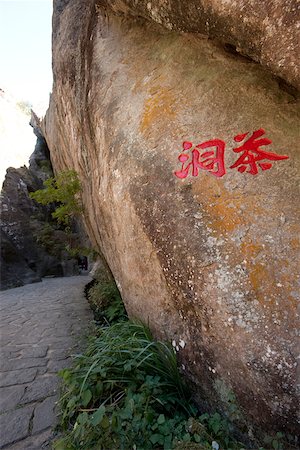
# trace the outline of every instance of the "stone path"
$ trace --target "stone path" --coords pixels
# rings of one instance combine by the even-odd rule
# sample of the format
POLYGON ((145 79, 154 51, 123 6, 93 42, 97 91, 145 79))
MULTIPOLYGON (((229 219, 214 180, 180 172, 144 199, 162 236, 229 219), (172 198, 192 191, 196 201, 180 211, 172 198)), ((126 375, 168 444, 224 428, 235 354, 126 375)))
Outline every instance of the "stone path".
POLYGON ((92 322, 92 314, 88 304, 83 295, 84 286, 91 280, 86 276, 44 279, 43 282, 9 290, 0 293, 0 326, 1 348, 0 389, 0 448, 15 450, 39 450, 50 447, 50 441, 52 434, 52 430, 57 421, 55 410, 60 380, 56 372, 70 364, 70 355, 75 352, 92 322))

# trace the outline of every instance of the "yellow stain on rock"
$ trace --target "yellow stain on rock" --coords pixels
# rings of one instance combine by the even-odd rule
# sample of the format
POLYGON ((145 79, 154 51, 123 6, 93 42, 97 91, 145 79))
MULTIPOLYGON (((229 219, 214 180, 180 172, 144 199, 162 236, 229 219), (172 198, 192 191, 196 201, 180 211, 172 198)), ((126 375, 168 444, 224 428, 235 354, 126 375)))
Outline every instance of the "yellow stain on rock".
POLYGON ((245 259, 248 261, 250 260, 254 260, 259 254, 259 253, 263 251, 264 249, 262 245, 257 243, 253 243, 252 241, 243 241, 240 248, 244 258, 245 259))
POLYGON ((275 286, 275 282, 274 278, 270 272, 270 267, 268 267, 263 263, 259 261, 256 261, 256 259, 261 253, 265 253, 266 249, 260 244, 245 240, 246 241, 242 242, 240 248, 243 259, 246 263, 249 281, 252 289, 255 292, 257 300, 261 303, 264 303, 267 295, 271 305, 274 300, 275 286))
POLYGON ((209 225, 217 235, 227 235, 236 231, 239 226, 249 226, 253 221, 253 217, 264 213, 258 200, 258 195, 246 196, 240 191, 230 192, 225 188, 223 179, 217 179, 210 174, 203 173, 202 179, 193 183, 192 188, 193 193, 199 203, 209 218, 210 223, 209 225))
POLYGON ((241 245, 241 251, 246 264, 249 279, 251 287, 255 293, 257 299, 261 304, 265 304, 267 298, 270 306, 274 306, 280 298, 281 306, 283 301, 282 294, 284 291, 284 302, 290 305, 287 307, 294 309, 297 307, 297 303, 291 294, 291 290, 293 285, 293 280, 290 273, 291 268, 288 260, 283 258, 270 263, 274 257, 268 249, 259 244, 245 241, 241 245), (264 255, 265 263, 255 260, 260 254, 264 255))
MULTIPOLYGON (((254 291, 258 294, 258 290, 259 292, 262 288, 264 292, 264 296, 269 294, 268 289, 274 287, 269 285, 274 283, 273 282, 273 281, 268 270, 265 265, 259 262, 257 263, 251 263, 250 267, 248 267, 249 273, 249 279, 252 287, 254 291)), ((257 295, 259 301, 260 300, 259 295, 258 296, 257 295)))
POLYGON ((218 235, 227 234, 235 230, 240 225, 244 222, 238 211, 242 203, 242 199, 238 198, 233 199, 231 194, 224 188, 223 181, 219 179, 217 180, 212 176, 203 174, 203 178, 192 185, 193 192, 202 208, 209 217, 210 222, 209 225, 218 235))
POLYGON ((140 129, 142 133, 148 132, 151 127, 165 127, 166 121, 174 120, 176 114, 174 105, 176 101, 175 97, 170 90, 160 87, 153 87, 150 91, 150 97, 145 101, 143 114, 140 126, 140 129))
POLYGON ((300 242, 299 238, 293 238, 292 240, 291 238, 290 244, 292 249, 294 250, 298 250, 300 247, 300 242))

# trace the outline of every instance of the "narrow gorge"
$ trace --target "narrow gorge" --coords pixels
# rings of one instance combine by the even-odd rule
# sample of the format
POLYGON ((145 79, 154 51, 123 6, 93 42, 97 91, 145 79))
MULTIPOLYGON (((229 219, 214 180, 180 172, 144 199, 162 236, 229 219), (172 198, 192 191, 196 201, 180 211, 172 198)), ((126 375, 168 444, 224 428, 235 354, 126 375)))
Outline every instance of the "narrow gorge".
POLYGON ((132 0, 55 0, 53 19, 53 67, 54 83, 48 111, 41 125, 55 173, 71 169, 77 172, 81 181, 85 228, 94 248, 103 255, 114 276, 129 315, 148 324, 156 337, 173 343, 183 373, 193 391, 194 397, 204 411, 219 410, 235 421, 247 423, 249 438, 254 429, 266 433, 281 431, 295 436, 299 430, 299 279, 299 205, 300 143, 299 5, 297 1, 275 0, 269 5, 258 0, 227 1, 193 0, 186 5, 177 0, 136 1, 132 0))

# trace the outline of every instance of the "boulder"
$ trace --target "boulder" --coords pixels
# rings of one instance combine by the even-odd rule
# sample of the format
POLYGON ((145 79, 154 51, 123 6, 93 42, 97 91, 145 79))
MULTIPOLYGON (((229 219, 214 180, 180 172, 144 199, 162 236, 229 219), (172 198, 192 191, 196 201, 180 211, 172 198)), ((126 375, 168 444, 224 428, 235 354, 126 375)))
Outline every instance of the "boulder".
MULTIPOLYGON (((114 11, 98 6, 96 11, 94 1, 74 0, 70 2, 58 2, 54 9, 53 64, 55 82, 50 104, 43 126, 55 172, 73 168, 81 179, 86 228, 93 244, 102 251, 111 269, 130 315, 149 324, 155 335, 173 342, 182 368, 194 391, 196 401, 208 408, 239 412, 249 423, 269 433, 282 430, 294 434, 299 427, 299 349, 297 338, 299 330, 299 289, 296 278, 299 267, 299 126, 300 102, 296 93, 282 88, 272 74, 259 64, 231 53, 218 43, 197 34, 171 32, 129 12, 146 10, 130 8, 131 2, 112 2, 114 11)), ((294 52, 287 49, 286 62, 294 52)))
POLYGON ((9 236, 1 227, 0 231, 1 235, 1 282, 1 289, 7 289, 17 287, 36 282, 41 281, 41 279, 36 272, 32 270, 26 260, 18 250, 13 241, 9 236))

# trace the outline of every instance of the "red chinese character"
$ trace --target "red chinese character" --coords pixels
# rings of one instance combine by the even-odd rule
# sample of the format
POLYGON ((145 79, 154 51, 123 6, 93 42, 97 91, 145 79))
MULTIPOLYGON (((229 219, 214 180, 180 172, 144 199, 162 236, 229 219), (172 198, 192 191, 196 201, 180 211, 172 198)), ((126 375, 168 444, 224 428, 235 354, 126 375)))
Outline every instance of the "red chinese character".
MULTIPOLYGON (((257 163, 258 165, 263 171, 268 170, 272 167, 272 164, 268 162, 257 162, 264 160, 264 159, 272 161, 282 160, 290 158, 288 156, 282 155, 278 155, 274 153, 265 151, 260 148, 262 146, 268 145, 273 142, 267 138, 258 139, 265 134, 265 130, 261 129, 255 131, 240 147, 233 149, 235 153, 244 152, 238 159, 230 168, 238 168, 238 171, 242 173, 246 171, 248 165, 250 169, 246 172, 255 175, 258 173, 257 163)), ((234 139, 237 142, 242 142, 249 133, 248 131, 247 133, 235 136, 234 139)))
MULTIPOLYGON (((176 176, 181 179, 186 178, 191 168, 193 177, 198 176, 199 168, 204 170, 208 170, 211 174, 217 177, 222 177, 226 172, 225 168, 224 159, 225 143, 221 140, 217 139, 213 139, 197 145, 192 152, 192 160, 184 167, 185 163, 190 159, 190 156, 182 152, 177 159, 183 164, 181 170, 175 172, 176 176), (207 149, 211 147, 215 147, 215 153, 214 150, 207 151, 201 154, 198 149, 207 149)), ((193 147, 192 143, 187 141, 183 143, 183 147, 184 151, 189 149, 193 147)))

